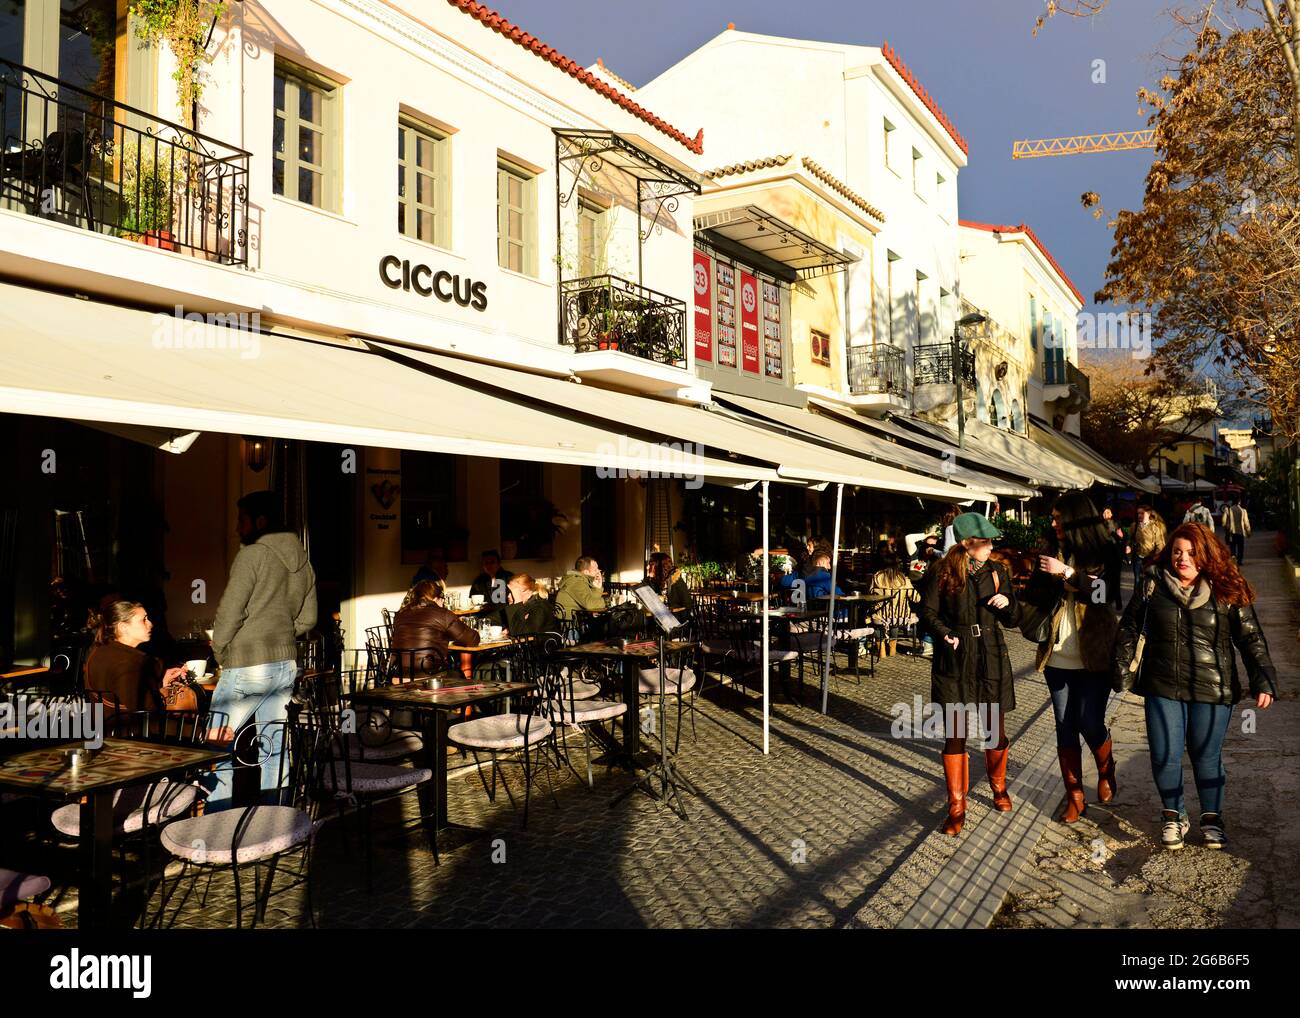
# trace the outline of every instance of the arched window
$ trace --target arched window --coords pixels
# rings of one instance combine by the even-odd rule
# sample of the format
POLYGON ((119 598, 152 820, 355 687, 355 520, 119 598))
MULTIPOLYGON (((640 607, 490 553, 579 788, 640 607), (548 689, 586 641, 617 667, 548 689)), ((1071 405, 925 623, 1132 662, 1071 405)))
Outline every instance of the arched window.
POLYGON ((990 409, 990 423, 999 428, 1006 429, 1009 423, 1007 418, 1005 401, 1000 389, 994 389, 990 409))
POLYGON ((1013 399, 1011 409, 1011 426, 1013 431, 1022 434, 1025 432, 1025 423, 1021 405, 1019 399, 1013 399))

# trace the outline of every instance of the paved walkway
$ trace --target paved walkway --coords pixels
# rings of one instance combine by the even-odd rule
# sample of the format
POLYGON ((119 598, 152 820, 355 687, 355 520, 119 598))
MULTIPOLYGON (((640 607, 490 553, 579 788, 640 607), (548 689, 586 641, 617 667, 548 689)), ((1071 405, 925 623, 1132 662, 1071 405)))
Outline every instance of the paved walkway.
POLYGON ((1050 822, 993 925, 1009 927, 1132 927, 1136 928, 1295 927, 1300 924, 1300 825, 1296 808, 1298 787, 1297 748, 1300 744, 1300 711, 1296 698, 1300 659, 1296 638, 1300 617, 1300 600, 1272 546, 1272 532, 1250 538, 1244 571, 1258 593, 1257 607, 1280 678, 1281 700, 1267 711, 1253 709, 1253 700, 1243 700, 1237 707, 1223 753, 1228 779, 1224 811, 1230 843, 1224 851, 1207 850, 1200 842, 1195 822, 1199 814, 1189 762, 1185 762, 1185 781, 1193 826, 1185 849, 1173 853, 1159 847, 1159 801, 1151 776, 1141 698, 1130 695, 1121 700, 1112 725, 1118 766, 1119 795, 1105 808, 1096 803, 1091 769, 1084 765, 1090 783, 1088 816, 1072 827, 1050 822))
MULTIPOLYGON (((937 832, 946 811, 937 740, 894 736, 895 706, 929 698, 929 660, 900 655, 878 662, 875 678, 833 679, 830 718, 777 697, 773 710, 771 756, 761 755, 761 715, 757 700, 726 690, 701 702, 697 741, 683 738, 680 766, 702 793, 687 800, 691 818, 687 823, 640 795, 612 809, 609 800, 628 783, 624 774, 598 772, 594 792, 567 775, 559 785, 560 810, 547 798, 535 799, 526 831, 503 799, 490 807, 476 775, 462 775, 451 783, 451 817, 491 829, 491 836, 444 853, 438 867, 419 836, 388 838, 378 847, 374 894, 365 893, 362 863, 333 821, 320 837, 318 906, 324 925, 339 927, 581 926, 798 927, 894 927, 962 843, 937 832), (495 839, 505 847, 505 862, 493 862, 495 839)), ((1029 670, 1032 647, 1014 637, 1011 642, 1025 691, 1007 726, 1017 740, 1010 767, 1012 777, 1052 733, 1045 688, 1029 670)), ((972 752, 972 799, 966 831, 1008 820, 992 810, 981 754, 972 752)), ((205 907, 192 909, 183 925, 233 926, 233 897, 218 880, 205 907)), ((270 907, 268 926, 292 927, 300 924, 300 904, 288 893, 270 907)), ((67 895, 60 906, 71 914, 76 902, 67 895)))

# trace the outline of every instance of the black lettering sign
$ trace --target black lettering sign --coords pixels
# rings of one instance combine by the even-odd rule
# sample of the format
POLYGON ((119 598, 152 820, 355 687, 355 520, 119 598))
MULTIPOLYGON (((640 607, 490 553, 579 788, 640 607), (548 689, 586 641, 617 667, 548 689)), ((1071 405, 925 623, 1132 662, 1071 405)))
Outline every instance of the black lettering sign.
POLYGON ((486 311, 488 304, 485 281, 479 281, 443 270, 434 271, 430 266, 422 263, 412 265, 409 259, 402 259, 392 254, 381 257, 379 264, 379 273, 381 280, 388 288, 413 292, 422 297, 435 297, 443 303, 454 302, 463 307, 469 307, 480 312, 486 311))

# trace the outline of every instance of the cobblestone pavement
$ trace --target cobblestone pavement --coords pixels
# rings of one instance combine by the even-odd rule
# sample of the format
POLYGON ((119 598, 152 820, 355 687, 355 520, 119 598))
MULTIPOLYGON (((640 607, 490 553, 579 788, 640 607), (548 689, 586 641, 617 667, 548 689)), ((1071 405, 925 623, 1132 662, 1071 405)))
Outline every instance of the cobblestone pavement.
POLYGON ((1244 570, 1258 594, 1257 608, 1280 679, 1281 700, 1267 711, 1256 711, 1250 698, 1239 703, 1225 744, 1224 759, 1228 779, 1224 808, 1229 844, 1221 852, 1203 848, 1195 823, 1200 814, 1189 762, 1185 761, 1187 805, 1193 824, 1185 849, 1173 853, 1159 847, 1159 801, 1151 775, 1141 698, 1129 694, 1121 701, 1112 724, 1118 770, 1119 795, 1105 807, 1096 803, 1091 767, 1085 763, 1090 800, 1086 817, 1073 826, 1051 823, 993 925, 1005 927, 1131 927, 1135 928, 1294 927, 1300 924, 1300 869, 1295 864, 1300 838, 1295 805, 1300 776, 1297 767, 1300 714, 1296 702, 1300 659, 1296 639, 1300 610, 1294 586, 1272 549, 1273 533, 1263 533, 1249 539, 1244 570))
MULTIPOLYGON (((544 794, 534 797, 526 830, 503 797, 492 807, 475 773, 452 775, 449 808, 453 820, 488 828, 489 835, 443 852, 439 867, 420 834, 378 834, 373 893, 366 894, 362 860, 337 821, 328 822, 320 836, 315 885, 318 923, 327 927, 536 927, 540 926, 693 927, 892 927, 959 843, 937 831, 947 811, 937 741, 891 735, 895 705, 929 699, 929 660, 901 654, 878 661, 875 677, 833 678, 829 717, 775 695, 769 757, 761 754, 761 705, 727 688, 700 700, 696 742, 687 721, 678 764, 701 793, 687 799, 688 823, 640 794, 612 808, 609 801, 630 782, 624 773, 597 769, 594 792, 566 772, 556 780, 560 809, 544 794)), ((1009 639, 1018 673, 1020 706, 1007 721, 1013 741, 1010 777, 1052 732, 1042 679, 1029 671, 1033 648, 1015 635, 1009 639)), ((215 880, 205 908, 188 907, 179 925, 210 927, 234 925, 229 876, 215 880)), ((972 791, 966 830, 1004 818, 992 810, 981 756, 972 739, 972 791)), ((300 891, 273 898, 265 925, 289 929, 306 922, 300 891)), ((73 913, 76 900, 68 893, 59 910, 73 913)), ((518 768, 507 771, 518 791, 518 768)))

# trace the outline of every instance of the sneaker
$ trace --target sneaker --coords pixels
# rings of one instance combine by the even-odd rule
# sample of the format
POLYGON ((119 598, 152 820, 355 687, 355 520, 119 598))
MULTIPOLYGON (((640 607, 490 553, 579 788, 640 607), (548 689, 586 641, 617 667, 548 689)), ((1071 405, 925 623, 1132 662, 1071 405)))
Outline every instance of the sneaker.
POLYGON ((1184 845, 1184 838, 1190 828, 1190 821, 1186 815, 1181 815, 1173 810, 1162 810, 1162 826, 1161 843, 1164 848, 1172 850, 1181 849, 1184 845))
POLYGON ((1200 820, 1200 827, 1204 840, 1206 848, 1216 850, 1224 848, 1226 843, 1226 836, 1220 814, 1214 813, 1202 813, 1200 820))

